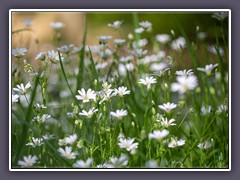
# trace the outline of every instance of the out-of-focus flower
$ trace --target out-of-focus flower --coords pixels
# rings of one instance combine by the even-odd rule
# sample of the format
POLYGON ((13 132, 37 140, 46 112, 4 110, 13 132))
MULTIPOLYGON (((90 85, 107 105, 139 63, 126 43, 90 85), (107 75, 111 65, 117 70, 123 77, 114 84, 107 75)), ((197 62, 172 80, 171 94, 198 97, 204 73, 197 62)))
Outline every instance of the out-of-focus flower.
POLYGON ((217 47, 213 45, 209 46, 207 47, 209 48, 207 48, 209 52, 210 52, 215 55, 218 55, 218 52, 220 56, 222 56, 226 53, 224 53, 224 49, 221 47, 217 47))
POLYGON ((74 135, 70 135, 66 137, 65 138, 65 142, 66 144, 70 144, 71 145, 75 143, 78 137, 77 134, 72 134, 74 135))
POLYGON ((82 160, 78 160, 73 166, 75 168, 90 168, 93 160, 92 158, 88 158, 86 161, 82 160))
POLYGON ((216 19, 220 21, 223 21, 227 16, 228 18, 228 12, 223 12, 225 11, 221 12, 216 12, 211 15, 211 17, 216 19))
POLYGON ((179 146, 183 146, 185 144, 185 140, 179 139, 181 140, 177 140, 176 136, 175 138, 171 138, 171 140, 169 144, 168 145, 169 148, 175 148, 179 146))
POLYGON ((144 28, 140 27, 141 28, 136 28, 134 31, 135 33, 140 34, 144 32, 144 28))
POLYGON ((147 30, 145 31, 150 31, 152 28, 152 23, 148 21, 143 21, 138 24, 143 28, 147 30))
POLYGON ((44 61, 46 57, 46 52, 40 52, 40 53, 36 55, 35 60, 37 60, 44 61))
POLYGON ((184 69, 185 70, 180 70, 175 72, 176 75, 181 76, 188 76, 193 75, 193 70, 191 69, 188 70, 184 69))
POLYGON ((110 112, 110 115, 118 119, 120 119, 124 117, 124 116, 128 116, 126 115, 128 114, 126 110, 120 109, 122 110, 116 110, 116 112, 110 112))
POLYGON ((28 50, 25 48, 14 48, 16 49, 12 49, 12 55, 18 58, 21 58, 25 55, 28 50))
POLYGON ((161 130, 163 131, 158 130, 154 130, 153 133, 149 133, 148 137, 151 139, 157 139, 155 140, 159 141, 166 137, 169 133, 169 131, 165 129, 161 130))
POLYGON ((197 68, 197 70, 207 73, 205 74, 209 76, 210 74, 211 76, 212 70, 218 66, 218 64, 213 64, 215 65, 212 64, 208 64, 210 65, 206 65, 205 68, 197 68))
POLYGON ((228 111, 228 106, 223 104, 219 106, 216 112, 218 114, 222 114, 220 113, 224 112, 228 111))
POLYGON ((38 158, 36 157, 38 156, 33 155, 35 156, 30 155, 29 156, 25 156, 23 157, 23 161, 21 160, 18 161, 18 165, 19 165, 23 168, 30 168, 36 163, 37 163, 38 158))
POLYGON ((43 139, 41 138, 36 138, 32 137, 32 141, 26 144, 28 146, 32 146, 34 148, 38 146, 44 145, 43 144, 43 139))
POLYGON ((108 27, 111 27, 115 29, 119 29, 123 22, 124 21, 122 21, 116 20, 118 21, 114 21, 111 25, 109 22, 108 27))
POLYGON ((175 79, 177 79, 177 82, 171 84, 171 90, 174 92, 179 92, 177 93, 183 94, 187 91, 189 90, 193 90, 198 86, 197 77, 193 75, 189 75, 191 76, 179 76, 175 79))
POLYGON ((58 151, 62 157, 66 158, 67 159, 75 159, 78 154, 77 152, 72 152, 72 147, 70 147, 66 146, 65 149, 61 148, 58 149, 58 151))
POLYGON ((102 44, 107 44, 107 43, 111 38, 112 40, 112 36, 98 36, 97 38, 99 39, 99 43, 102 44))
POLYGON ((203 142, 198 144, 197 146, 201 149, 205 149, 206 150, 212 147, 213 143, 213 141, 211 141, 207 140, 203 142))
POLYGON ((91 118, 92 117, 94 113, 98 111, 98 109, 91 108, 87 111, 83 110, 83 111, 79 113, 79 115, 86 116, 86 117, 91 118))
POLYGON ((125 166, 127 166, 128 162, 128 158, 129 159, 127 155, 125 154, 121 154, 120 157, 114 157, 110 158, 110 162, 106 164, 106 167, 109 168, 121 168, 125 166))
POLYGON ((162 44, 165 44, 171 40, 171 36, 167 34, 160 34, 156 35, 156 41, 162 44))
POLYGON ((12 96, 12 104, 14 102, 18 102, 20 96, 16 94, 15 94, 13 95, 12 96))
POLYGON ((65 45, 57 48, 57 50, 61 52, 62 53, 68 54, 69 53, 73 50, 74 46, 75 45, 71 44, 69 45, 65 45))
POLYGON ((41 116, 39 115, 35 117, 34 117, 32 121, 37 121, 39 124, 39 122, 43 123, 47 121, 47 120, 51 118, 51 115, 47 114, 42 114, 41 116))
POLYGON ((123 45, 126 41, 125 39, 115 39, 114 42, 117 46, 119 46, 123 45))
POLYGON ((150 160, 146 162, 145 165, 146 168, 159 168, 158 163, 156 160, 150 160))
POLYGON ((173 50, 179 51, 184 48, 186 47, 186 41, 184 37, 180 37, 176 39, 172 42, 171 47, 173 50))

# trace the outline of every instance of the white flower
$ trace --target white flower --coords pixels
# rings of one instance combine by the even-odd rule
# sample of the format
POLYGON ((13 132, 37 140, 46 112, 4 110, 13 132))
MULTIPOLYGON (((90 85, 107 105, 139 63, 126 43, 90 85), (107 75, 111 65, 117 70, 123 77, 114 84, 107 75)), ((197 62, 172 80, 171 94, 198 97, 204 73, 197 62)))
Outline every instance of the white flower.
POLYGON ((107 67, 109 63, 108 62, 105 62, 101 63, 97 63, 95 67, 97 69, 103 69, 107 67))
POLYGON ((18 166, 19 165, 23 168, 29 168, 33 166, 37 161, 38 160, 37 156, 33 155, 35 156, 30 155, 29 156, 25 156, 23 157, 23 161, 19 160, 18 162, 18 166))
POLYGON ((135 33, 140 34, 143 32, 144 32, 144 28, 140 27, 141 28, 136 28, 134 31, 135 33))
POLYGON ((48 108, 42 104, 36 103, 34 106, 34 107, 36 110, 36 111, 40 112, 42 110, 48 108))
POLYGON ((163 131, 158 130, 154 130, 153 133, 149 133, 148 135, 149 139, 157 139, 155 140, 159 141, 166 137, 169 133, 169 131, 165 129, 161 130, 163 131))
POLYGON ((208 64, 210 65, 206 65, 205 68, 197 68, 197 70, 204 72, 209 76, 210 74, 211 76, 211 73, 214 68, 218 66, 218 64, 213 64, 215 65, 212 64, 208 64))
POLYGON ((115 112, 110 112, 110 115, 117 118, 117 119, 121 119, 123 117, 128 115, 126 114, 128 114, 126 110, 120 109, 122 110, 118 110, 115 112))
POLYGON ((180 94, 184 94, 184 93, 189 90, 193 90, 198 86, 197 77, 193 75, 189 75, 191 76, 179 76, 175 79, 177 79, 177 82, 176 83, 172 83, 171 85, 171 89, 173 92, 177 92, 177 90, 180 94))
POLYGON ((99 97, 101 97, 102 98, 100 102, 98 103, 100 104, 104 103, 103 102, 108 100, 112 97, 116 95, 116 93, 113 93, 115 92, 111 89, 107 89, 109 90, 104 90, 99 92, 99 97))
POLYGON ((208 51, 212 53, 213 54, 218 55, 218 51, 219 53, 219 55, 222 56, 225 54, 224 51, 225 50, 221 47, 218 47, 218 48, 213 45, 209 46, 208 47, 208 51))
POLYGON ((65 27, 65 24, 61 22, 51 22, 49 23, 50 27, 51 27, 55 30, 58 31, 64 27, 65 27))
POLYGON ((202 105, 201 110, 202 115, 205 115, 211 113, 212 107, 211 106, 205 107, 207 106, 202 105))
POLYGON ((72 147, 70 147, 66 146, 65 149, 61 148, 58 149, 58 151, 62 157, 66 158, 67 159, 75 159, 78 154, 77 152, 72 152, 72 147))
POLYGON ((162 71, 166 69, 166 67, 167 69, 169 65, 167 63, 161 62, 159 63, 155 63, 151 64, 150 69, 150 70, 155 72, 158 71, 162 71))
MULTIPOLYGON (((53 51, 48 51, 47 54, 49 58, 51 61, 51 62, 55 63, 60 61, 59 56, 57 51, 51 50, 53 51)), ((64 58, 63 57, 61 53, 60 54, 60 55, 62 62, 64 58)))
POLYGON ((119 46, 123 45, 126 41, 125 39, 115 39, 114 42, 117 46, 119 46))
MULTIPOLYGON (((170 126, 175 126, 176 124, 172 122, 175 122, 175 118, 174 120, 173 118, 169 120, 167 118, 163 118, 162 116, 160 123, 163 127, 168 128, 170 126)), ((156 121, 159 122, 159 120, 156 121)))
POLYGON ((156 83, 156 79, 151 76, 149 77, 144 78, 146 79, 140 79, 139 82, 141 84, 143 84, 147 86, 147 89, 150 89, 151 85, 151 84, 155 84, 156 83))
POLYGON ((100 36, 96 37, 100 40, 99 41, 100 44, 106 44, 111 38, 112 40, 112 36, 100 36))
POLYGON ((181 50, 181 49, 186 47, 186 41, 184 37, 180 37, 176 39, 172 42, 171 47, 173 50, 177 50, 177 51, 181 50))
POLYGON ((179 146, 183 146, 185 144, 185 140, 179 139, 181 140, 177 140, 177 138, 171 138, 171 140, 169 144, 168 145, 169 148, 175 148, 179 146))
POLYGON ((43 144, 43 139, 41 138, 36 138, 32 137, 32 142, 27 143, 26 145, 28 146, 32 146, 34 148, 38 146, 44 145, 43 144))
POLYGON ((27 51, 27 49, 25 48, 14 48, 16 49, 12 49, 12 55, 18 58, 20 58, 24 56, 27 51))
POLYGON ((124 58, 124 56, 120 57, 119 61, 123 63, 128 62, 134 59, 134 57, 130 55, 129 56, 125 56, 124 58))
POLYGON ((91 165, 93 160, 91 159, 93 158, 89 158, 85 161, 81 160, 79 160, 72 166, 75 168, 90 168, 91 165))
POLYGON ((176 75, 181 76, 188 76, 193 75, 193 72, 192 71, 194 70, 190 69, 189 70, 183 69, 185 70, 180 70, 175 72, 176 75))
POLYGON ((145 167, 148 168, 159 168, 158 163, 156 160, 149 160, 151 161, 147 161, 145 164, 145 167))
POLYGON ((128 151, 135 151, 138 147, 139 143, 134 143, 134 140, 136 139, 132 138, 126 138, 128 139, 124 138, 120 138, 119 141, 118 146, 119 144, 119 147, 127 150, 128 151))
POLYGON ((217 110, 216 112, 217 114, 221 114, 223 112, 228 110, 228 106, 226 105, 220 105, 217 110))
POLYGON ((215 12, 212 14, 212 18, 214 18, 220 21, 223 21, 227 16, 228 18, 228 12, 224 11, 222 12, 215 12))
POLYGON ((134 53, 134 56, 135 54, 138 58, 142 58, 145 54, 146 55, 148 51, 147 50, 139 49, 135 49, 133 53, 134 53))
POLYGON ((17 85, 17 88, 13 88, 13 90, 21 94, 21 95, 25 95, 28 91, 28 90, 31 86, 30 82, 29 82, 24 86, 22 82, 20 85, 17 85))
POLYGON ((110 163, 107 163, 106 166, 108 168, 120 168, 126 166, 127 166, 128 162, 128 156, 125 154, 121 154, 119 158, 115 157, 110 158, 110 163))
POLYGON ((167 102, 169 103, 164 103, 163 105, 159 105, 158 107, 163 110, 167 112, 168 113, 169 113, 174 109, 178 106, 177 105, 173 103, 167 102))
POLYGON ((156 34, 156 39, 159 43, 164 44, 170 41, 171 40, 171 36, 167 34, 158 34, 157 36, 156 34))
POLYGON ((121 98, 122 97, 127 94, 130 94, 130 90, 127 90, 127 87, 122 86, 116 89, 113 90, 115 91, 114 94, 118 94, 121 98))
POLYGON ((44 115, 40 116, 39 115, 35 117, 34 117, 32 121, 35 121, 43 123, 46 122, 50 117, 51 119, 51 115, 47 114, 42 114, 44 115))
POLYGON ((104 164, 100 164, 96 165, 96 168, 107 168, 108 166, 108 164, 106 163, 102 163, 104 164))
POLYGON ((143 21, 139 23, 140 26, 147 30, 151 30, 152 26, 152 23, 148 21, 143 21))
POLYGON ((212 141, 207 140, 203 142, 198 144, 197 146, 201 149, 206 149, 204 150, 211 148, 213 144, 212 141))
POLYGON ((15 94, 13 95, 12 96, 12 104, 14 102, 18 102, 20 96, 16 94, 15 94))
POLYGON ((54 139, 55 137, 55 135, 51 134, 46 134, 41 137, 46 140, 54 139))
POLYGON ((114 28, 115 29, 119 29, 121 25, 123 22, 124 21, 122 21, 116 20, 118 21, 114 21, 111 25, 109 22, 108 26, 114 28))
POLYGON ((89 118, 91 118, 92 117, 94 113, 98 111, 98 109, 90 108, 92 109, 90 109, 87 111, 83 110, 83 111, 78 114, 84 116, 85 116, 89 118))
POLYGON ((137 41, 134 41, 132 45, 134 49, 137 49, 142 48, 147 45, 148 41, 147 39, 141 39, 137 41))
POLYGON ((104 91, 108 91, 111 87, 111 84, 108 84, 108 82, 103 82, 102 87, 104 91))
POLYGON ((86 93, 85 89, 82 88, 81 90, 78 90, 78 93, 81 95, 76 95, 76 98, 79 100, 83 100, 83 103, 88 102, 90 102, 88 101, 92 99, 95 100, 96 99, 96 95, 95 91, 94 91, 90 89, 88 89, 86 93))
POLYGON ((36 55, 35 60, 39 60, 44 61, 46 57, 46 53, 44 52, 40 52, 40 53, 36 55))
POLYGON ((65 137, 65 143, 68 144, 72 145, 77 139, 78 138, 77 134, 72 134, 74 135, 70 135, 67 137, 65 137))
POLYGON ((57 50, 63 53, 64 53, 68 54, 69 53, 73 50, 74 46, 75 45, 71 44, 69 45, 65 45, 57 48, 57 50))

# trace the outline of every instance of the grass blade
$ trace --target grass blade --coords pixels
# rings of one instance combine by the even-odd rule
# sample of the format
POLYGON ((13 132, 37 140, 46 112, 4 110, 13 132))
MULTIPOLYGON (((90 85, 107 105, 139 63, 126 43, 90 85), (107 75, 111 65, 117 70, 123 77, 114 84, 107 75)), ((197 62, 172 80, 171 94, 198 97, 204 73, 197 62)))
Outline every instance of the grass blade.
POLYGON ((79 70, 77 78, 77 83, 76 94, 77 92, 80 88, 81 88, 83 79, 84 62, 85 48, 86 43, 87 31, 87 22, 85 18, 85 27, 83 40, 82 45, 82 49, 79 54, 79 60, 80 58, 79 65, 79 70))

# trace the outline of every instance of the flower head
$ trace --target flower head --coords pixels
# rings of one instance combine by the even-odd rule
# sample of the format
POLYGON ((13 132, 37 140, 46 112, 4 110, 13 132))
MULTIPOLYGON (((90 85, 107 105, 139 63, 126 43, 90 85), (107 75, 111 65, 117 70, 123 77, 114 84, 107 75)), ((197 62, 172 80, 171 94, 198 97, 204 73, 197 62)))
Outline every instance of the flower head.
POLYGON ((27 50, 26 48, 14 48, 16 49, 12 49, 12 55, 18 58, 20 58, 24 56, 26 54, 27 50))
POLYGON ((124 21, 122 21, 116 20, 118 21, 114 21, 111 25, 109 22, 108 27, 111 27, 115 29, 119 29, 121 25, 123 22, 124 21))
POLYGON ((143 84, 147 86, 147 89, 150 89, 151 85, 151 84, 155 84, 156 83, 156 79, 151 76, 149 77, 144 78, 146 79, 140 79, 139 82, 141 84, 143 84))
POLYGON ((13 90, 19 93, 21 94, 19 95, 23 95, 27 94, 28 90, 31 86, 30 82, 29 82, 24 86, 22 82, 20 85, 17 85, 17 88, 13 88, 13 90))
POLYGON ((193 90, 198 86, 197 77, 193 75, 189 75, 191 76, 178 76, 177 78, 177 82, 171 84, 171 90, 174 92, 179 92, 180 94, 184 94, 185 92, 189 90, 193 90))
POLYGON ((225 11, 221 12, 217 12, 213 13, 211 17, 216 19, 220 21, 223 21, 227 16, 228 18, 228 12, 223 12, 225 11))
POLYGON ((170 41, 171 40, 171 36, 167 34, 158 34, 157 36, 156 34, 156 39, 159 43, 164 44, 170 41))
MULTIPOLYGON (((58 52, 53 50, 49 51, 48 50, 47 54, 51 62, 55 63, 60 61, 58 52)), ((60 57, 63 62, 64 57, 63 59, 63 57, 61 53, 60 52, 60 57)))
POLYGON ((117 119, 121 119, 123 117, 128 115, 126 114, 128 114, 126 110, 120 109, 122 110, 118 110, 115 112, 110 112, 110 115, 117 118, 117 119))
POLYGON ((152 23, 148 21, 143 21, 138 24, 143 28, 147 30, 151 30, 152 26, 152 23))
POLYGON ((109 168, 120 168, 126 166, 127 166, 128 162, 128 156, 125 154, 121 154, 120 157, 114 157, 110 158, 110 162, 106 164, 106 167, 109 168))
POLYGON ((211 148, 213 144, 213 142, 208 140, 207 140, 203 142, 198 144, 197 146, 201 149, 206 149, 204 150, 211 148))
POLYGON ((19 165, 23 168, 29 168, 33 166, 37 161, 38 160, 37 156, 33 155, 35 156, 30 155, 29 156, 25 156, 23 157, 23 161, 21 160, 18 161, 18 165, 19 165))
POLYGON ((44 61, 46 57, 46 53, 44 52, 40 52, 40 53, 36 55, 35 60, 37 60, 44 61))
POLYGON ((163 116, 160 121, 158 119, 157 122, 160 122, 161 126, 166 127, 164 128, 168 128, 169 126, 173 126, 177 125, 173 122, 175 122, 175 118, 174 120, 173 118, 169 120, 167 118, 163 118, 163 116))
POLYGON ((12 96, 12 104, 14 102, 18 102, 20 96, 16 94, 15 94, 13 95, 12 96))
POLYGON ((107 44, 107 43, 111 38, 112 40, 112 36, 98 36, 97 38, 99 39, 99 43, 102 44, 107 44))
POLYGON ((71 144, 75 143, 75 141, 76 141, 78 137, 77 134, 72 134, 74 135, 70 135, 67 137, 65 137, 65 143, 68 144, 73 145, 71 144))
POLYGON ((175 148, 179 146, 183 146, 185 144, 185 140, 179 139, 181 140, 177 140, 177 138, 171 138, 171 140, 169 144, 168 145, 169 148, 175 148))
POLYGON ((41 122, 42 123, 46 122, 50 117, 51 119, 51 115, 47 114, 42 114, 41 116, 39 115, 33 118, 33 121, 41 122))
POLYGON ((186 47, 186 41, 184 37, 180 37, 176 39, 172 42, 171 47, 173 50, 180 51, 181 49, 186 47))
POLYGON ((98 109, 90 108, 92 109, 90 109, 87 111, 83 110, 83 111, 78 114, 84 116, 85 116, 89 118, 91 118, 92 117, 94 113, 98 111, 98 109))
POLYGON ((218 64, 213 64, 215 65, 212 64, 208 64, 210 65, 206 65, 205 68, 197 68, 197 70, 204 72, 209 76, 210 74, 211 76, 211 73, 214 68, 218 66, 218 64))
POLYGON ((158 107, 168 113, 169 113, 174 109, 178 106, 177 105, 173 103, 167 102, 169 103, 164 103, 163 105, 159 105, 158 107))
POLYGON ((73 50, 74 46, 75 45, 71 44, 69 45, 65 45, 57 48, 57 50, 61 52, 62 53, 68 54, 69 53, 73 50))
POLYGON ((93 160, 91 159, 93 158, 89 158, 85 161, 83 160, 79 160, 72 166, 75 168, 90 168, 91 165, 93 160))
POLYGON ((62 157, 66 158, 67 159, 75 159, 78 154, 77 152, 72 152, 72 147, 70 147, 66 146, 65 149, 61 148, 58 149, 58 151, 62 157))
POLYGON ((154 130, 153 133, 149 133, 148 137, 151 139, 155 139, 159 141, 166 137, 169 133, 169 131, 165 129, 161 130, 163 131, 158 130, 154 130))
POLYGON ((93 99, 94 100, 96 99, 96 95, 95 91, 94 91, 90 89, 88 89, 86 93, 85 89, 82 88, 81 90, 78 90, 79 95, 76 95, 76 97, 78 100, 82 100, 84 102, 82 103, 89 102, 89 100, 93 99))
POLYGON ((140 143, 134 143, 134 140, 136 139, 132 138, 126 138, 128 139, 124 138, 120 138, 119 141, 118 146, 119 144, 119 147, 127 150, 128 151, 133 151, 138 148, 138 144, 140 143))
POLYGON ((226 53, 224 53, 224 49, 221 47, 217 47, 213 45, 209 46, 208 47, 208 51, 215 55, 219 55, 218 54, 221 56, 222 56, 226 53))
POLYGON ((28 146, 32 146, 34 148, 38 146, 44 145, 43 144, 43 139, 41 138, 36 138, 32 137, 32 141, 26 144, 28 146))
POLYGON ((193 75, 193 72, 192 71, 194 70, 190 69, 189 70, 183 69, 185 70, 180 70, 175 72, 176 75, 179 76, 188 76, 193 75))
POLYGON ((122 86, 114 90, 115 92, 115 94, 117 94, 121 97, 122 97, 127 94, 130 94, 130 91, 126 89, 128 88, 126 87, 122 86))

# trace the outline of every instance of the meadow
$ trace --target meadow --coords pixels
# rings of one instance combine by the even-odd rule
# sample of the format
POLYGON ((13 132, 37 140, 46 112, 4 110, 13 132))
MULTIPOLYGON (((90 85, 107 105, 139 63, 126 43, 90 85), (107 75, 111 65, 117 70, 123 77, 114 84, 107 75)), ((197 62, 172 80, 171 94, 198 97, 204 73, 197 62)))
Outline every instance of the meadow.
MULTIPOLYGON (((11 99, 12 103, 11 118, 11 168, 16 169, 26 168, 47 169, 61 168, 66 169, 89 168, 93 169, 104 168, 143 168, 175 169, 179 168, 190 169, 229 169, 229 76, 229 53, 228 38, 225 34, 228 24, 228 12, 211 12, 208 17, 215 19, 217 28, 213 40, 208 41, 208 34, 196 25, 194 38, 190 37, 176 15, 174 20, 180 34, 173 29, 167 33, 151 34, 154 24, 147 20, 140 21, 136 12, 131 15, 133 22, 129 32, 124 32, 124 20, 120 19, 101 25, 119 35, 116 39, 113 35, 103 34, 91 38, 97 39, 98 44, 88 44, 88 38, 90 31, 87 20, 83 23, 82 40, 78 45, 66 42, 61 34, 66 26, 62 21, 49 22, 45 28, 49 28, 53 33, 49 40, 52 48, 42 51, 38 49, 32 52, 29 47, 22 47, 19 41, 16 46, 12 40, 11 79, 11 99)), ((11 32, 12 39, 35 28, 27 18, 23 23, 24 28, 11 32)))

